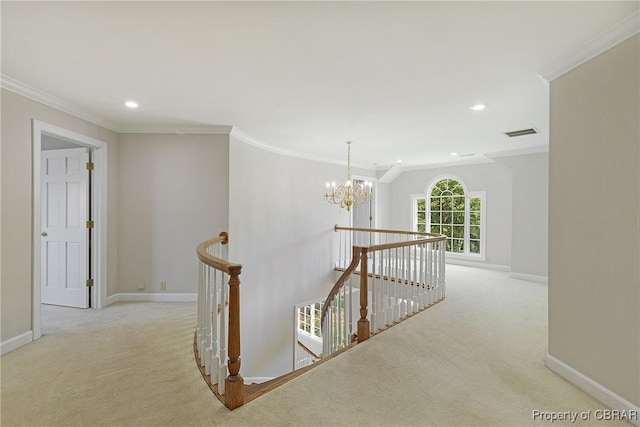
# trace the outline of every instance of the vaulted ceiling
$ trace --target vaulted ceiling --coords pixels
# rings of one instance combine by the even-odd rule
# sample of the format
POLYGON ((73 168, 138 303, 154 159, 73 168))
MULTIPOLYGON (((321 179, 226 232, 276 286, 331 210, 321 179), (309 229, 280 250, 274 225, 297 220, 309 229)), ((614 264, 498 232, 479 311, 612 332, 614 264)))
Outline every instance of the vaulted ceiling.
POLYGON ((405 165, 426 165, 467 159, 491 153, 542 151, 548 147, 548 84, 538 73, 638 11, 637 1, 535 2, 158 2, 1 2, 3 80, 20 83, 60 100, 117 132, 215 132, 229 125, 252 141, 285 153, 333 161, 345 160, 345 139, 353 140, 353 162, 358 165, 379 169, 402 159, 405 165), (535 127, 539 134, 509 139, 503 132, 535 127), (137 100, 139 108, 131 111, 122 104, 129 99, 137 100), (488 105, 483 111, 473 111, 468 107, 480 103, 488 105))

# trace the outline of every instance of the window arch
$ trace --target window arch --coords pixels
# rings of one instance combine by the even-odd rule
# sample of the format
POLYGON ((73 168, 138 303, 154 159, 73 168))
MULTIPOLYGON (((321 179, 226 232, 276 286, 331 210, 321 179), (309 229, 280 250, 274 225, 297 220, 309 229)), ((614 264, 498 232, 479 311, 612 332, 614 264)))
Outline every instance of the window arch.
POLYGON ((469 192, 466 186, 462 180, 453 176, 442 176, 435 178, 427 188, 426 194, 413 196, 413 229, 422 232, 431 232, 447 236, 446 245, 446 251, 452 254, 484 259, 484 192, 469 192))

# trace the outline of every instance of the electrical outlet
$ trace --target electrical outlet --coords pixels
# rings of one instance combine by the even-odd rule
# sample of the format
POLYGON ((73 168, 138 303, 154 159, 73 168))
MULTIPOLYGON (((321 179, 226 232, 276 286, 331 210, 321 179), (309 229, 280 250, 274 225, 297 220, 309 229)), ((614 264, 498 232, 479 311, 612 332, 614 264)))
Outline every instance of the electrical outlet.
POLYGON ((144 282, 138 282, 137 285, 137 290, 143 290, 145 289, 145 285, 144 282))
POLYGON ((167 288, 167 282, 165 281, 161 281, 160 284, 160 290, 166 290, 167 288))

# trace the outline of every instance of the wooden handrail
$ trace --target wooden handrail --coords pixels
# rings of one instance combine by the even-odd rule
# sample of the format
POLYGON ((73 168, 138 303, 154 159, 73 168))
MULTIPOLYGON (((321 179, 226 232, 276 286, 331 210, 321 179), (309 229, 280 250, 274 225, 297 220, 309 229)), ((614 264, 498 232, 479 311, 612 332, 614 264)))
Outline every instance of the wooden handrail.
MULTIPOLYGON (((375 263, 374 253, 401 248, 423 246, 440 243, 446 240, 445 235, 426 232, 386 229, 376 229, 352 227, 345 227, 334 225, 334 231, 352 232, 361 233, 365 235, 374 233, 398 236, 404 236, 402 241, 387 243, 352 245, 352 256, 349 267, 346 268, 331 290, 322 309, 321 324, 325 326, 325 318, 330 309, 331 305, 344 286, 347 278, 352 274, 360 273, 359 288, 359 317, 357 323, 357 341, 361 342, 368 339, 372 331, 370 326, 368 301, 369 285, 368 280, 370 276, 374 278, 382 278, 383 275, 373 272, 369 275, 369 260, 373 258, 375 263), (360 264, 360 272, 354 271, 360 264)), ((423 284, 398 277, 384 276, 386 280, 392 282, 409 284, 414 286, 423 284)), ((423 288, 430 291, 435 288, 426 284, 423 288)), ((352 240, 357 240, 353 235, 352 240)))
POLYGON ((379 233, 396 234, 405 235, 414 235, 427 236, 438 237, 440 236, 447 237, 442 235, 433 233, 412 231, 403 230, 387 229, 360 228, 354 227, 348 227, 338 226, 337 223, 334 227, 334 231, 341 231, 339 230, 352 231, 366 232, 379 233))
POLYGON ((207 248, 215 244, 221 243, 222 244, 227 244, 229 240, 228 233, 222 231, 219 236, 201 243, 197 246, 196 250, 198 258, 205 264, 231 275, 238 275, 241 273, 242 265, 232 263, 212 255, 207 252, 207 248))
MULTIPOLYGON (((197 246, 196 251, 199 260, 205 265, 215 270, 225 273, 229 276, 228 287, 228 301, 222 301, 218 303, 213 302, 214 308, 206 308, 203 317, 207 319, 205 323, 210 321, 211 313, 216 312, 224 314, 224 308, 228 303, 228 313, 227 362, 228 374, 225 379, 223 397, 218 394, 218 398, 224 397, 224 404, 231 410, 243 405, 245 400, 244 380, 240 374, 241 361, 240 356, 240 298, 239 289, 242 266, 214 256, 208 252, 209 247, 220 244, 225 245, 230 241, 227 232, 221 232, 218 237, 202 242, 197 246)), ((202 282, 204 274, 201 269, 201 288, 199 292, 199 319, 201 308, 211 303, 208 296, 202 299, 201 290, 205 295, 210 291, 207 282, 202 282)), ((210 344, 206 351, 207 353, 212 350, 210 344)), ((210 330, 205 336, 209 339, 210 330)), ((205 269, 208 267, 200 267, 205 269)), ((224 366, 224 362, 220 367, 224 366)))
POLYGON ((318 355, 310 349, 303 343, 299 340, 298 339, 297 344, 301 347, 302 347, 305 352, 317 359, 321 359, 321 357, 322 356, 318 355))
POLYGON ((331 302, 334 298, 339 292, 342 286, 346 280, 357 267, 360 261, 360 256, 358 256, 361 248, 353 246, 352 251, 352 259, 350 264, 344 271, 340 277, 336 282, 327 297, 323 306, 321 314, 321 325, 324 324, 324 320, 327 312, 329 308, 331 302))

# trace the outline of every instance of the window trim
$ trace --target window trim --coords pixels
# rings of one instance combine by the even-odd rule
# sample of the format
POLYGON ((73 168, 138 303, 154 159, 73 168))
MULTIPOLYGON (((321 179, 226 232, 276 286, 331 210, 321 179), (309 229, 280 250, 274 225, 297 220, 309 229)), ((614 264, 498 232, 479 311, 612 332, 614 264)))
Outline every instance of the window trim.
POLYGON ((461 185, 465 195, 465 226, 464 236, 465 248, 464 253, 451 252, 447 251, 447 256, 452 258, 479 261, 486 261, 486 191, 470 191, 464 181, 457 176, 450 174, 443 174, 432 178, 426 187, 424 193, 410 195, 411 205, 411 224, 412 230, 418 230, 417 210, 418 200, 425 199, 425 223, 427 232, 431 227, 431 210, 430 203, 426 202, 431 199, 431 193, 436 184, 444 179, 452 179, 457 181, 461 185), (470 201, 474 198, 480 198, 481 207, 480 224, 480 254, 475 254, 470 252, 470 201))

